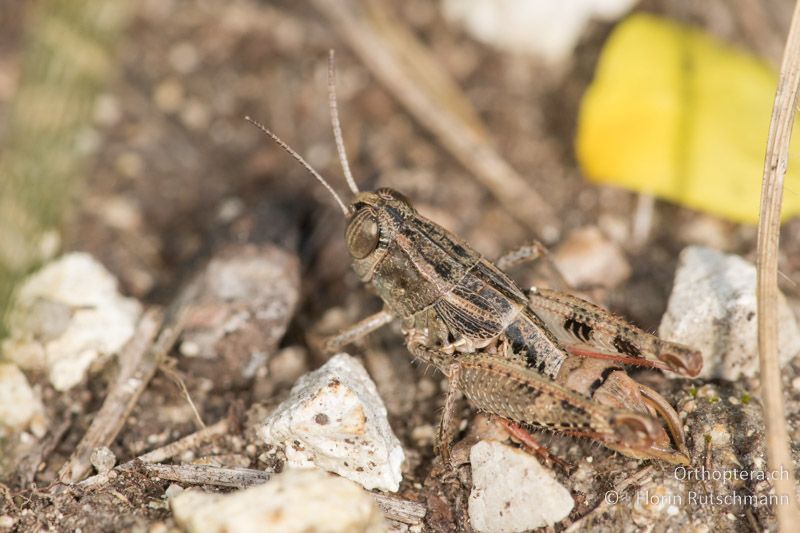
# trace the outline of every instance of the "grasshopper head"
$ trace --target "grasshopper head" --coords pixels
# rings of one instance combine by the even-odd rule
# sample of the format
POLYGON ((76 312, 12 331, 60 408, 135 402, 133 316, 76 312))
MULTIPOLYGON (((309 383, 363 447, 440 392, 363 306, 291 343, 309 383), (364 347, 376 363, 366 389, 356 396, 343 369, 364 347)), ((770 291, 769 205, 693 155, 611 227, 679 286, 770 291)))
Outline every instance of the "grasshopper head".
POLYGON ((382 188, 372 192, 360 192, 355 195, 350 207, 350 214, 345 233, 345 238, 348 250, 353 259, 354 268, 363 281, 370 280, 378 263, 385 255, 398 227, 402 225, 406 219, 415 215, 415 211, 406 197, 393 189, 382 188))

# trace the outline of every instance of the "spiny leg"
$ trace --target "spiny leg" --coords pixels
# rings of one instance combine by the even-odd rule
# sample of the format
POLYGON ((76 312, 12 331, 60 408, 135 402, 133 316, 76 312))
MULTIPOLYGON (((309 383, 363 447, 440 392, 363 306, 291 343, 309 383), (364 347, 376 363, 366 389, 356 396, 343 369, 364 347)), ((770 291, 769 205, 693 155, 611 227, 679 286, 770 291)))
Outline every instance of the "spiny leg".
MULTIPOLYGON (((602 308, 573 295, 544 288, 533 287, 527 292, 532 310, 551 327, 550 328, 564 344, 569 345, 577 342, 585 346, 569 349, 573 355, 612 359, 621 363, 667 369, 684 376, 696 377, 702 369, 703 361, 700 352, 674 342, 670 342, 644 332, 602 308)), ((554 283, 561 291, 571 289, 556 265, 546 247, 537 240, 502 255, 495 263, 498 268, 505 270, 519 264, 543 258, 554 283)))
POLYGON ((553 260, 547 248, 540 242, 535 240, 530 243, 521 246, 506 253, 496 260, 495 265, 501 270, 506 271, 514 266, 528 262, 534 262, 540 258, 544 259, 545 265, 548 271, 547 273, 557 287, 567 290, 570 286, 563 276, 553 260))
POLYGON ((566 387, 591 397, 593 401, 614 411, 624 410, 643 415, 654 422, 646 431, 651 434, 653 440, 644 454, 632 450, 628 450, 624 443, 607 445, 610 447, 641 458, 660 458, 675 464, 685 464, 688 459, 680 419, 668 402, 661 395, 634 380, 618 366, 609 364, 602 360, 572 357, 561 368, 557 381, 566 387))
POLYGON ((629 357, 621 355, 605 353, 600 351, 592 350, 579 346, 568 346, 564 346, 571 355, 611 361, 626 365, 649 368, 655 368, 666 371, 670 371, 672 367, 660 361, 655 361, 633 357, 629 357))
MULTIPOLYGON (((457 432, 457 428, 454 423, 455 416, 459 394, 457 387, 461 367, 457 362, 449 366, 447 374, 448 380, 448 389, 439 426, 437 442, 437 450, 442 460, 442 464, 446 466, 450 464, 450 448, 457 432)), ((498 415, 492 418, 501 425, 510 436, 521 442, 528 451, 537 456, 544 462, 557 465, 568 472, 573 466, 555 456, 532 435, 525 429, 519 425, 498 415)))
POLYGON ((622 408, 611 408, 567 388, 533 371, 517 366, 510 362, 482 355, 461 357, 458 387, 474 407, 521 424, 546 428, 567 434, 590 438, 629 456, 645 459, 650 458, 659 458, 682 465, 684 459, 654 446, 663 430, 659 422, 649 415, 622 408))
POLYGON ((450 467, 450 446, 455 437, 458 430, 454 423, 460 392, 458 388, 461 365, 453 360, 454 344, 433 349, 428 346, 430 341, 427 330, 410 329, 405 331, 407 346, 414 357, 426 363, 434 366, 447 375, 448 381, 448 389, 438 429, 436 448, 444 466, 450 467))
POLYGON ((324 344, 324 351, 330 353, 337 352, 344 346, 360 339, 392 321, 395 316, 389 311, 385 309, 369 316, 337 333, 326 340, 324 344))
MULTIPOLYGON (((685 454, 672 450, 665 450, 655 445, 663 429, 660 423, 651 416, 626 409, 611 409, 536 372, 492 356, 476 354, 460 354, 457 362, 453 362, 452 355, 427 348, 422 338, 417 342, 409 342, 409 348, 416 357, 446 369, 450 378, 448 403, 454 401, 456 392, 461 391, 475 408, 521 424, 537 426, 576 436, 590 438, 626 455, 642 459, 658 458, 676 464, 687 464, 685 454)), ((452 410, 446 408, 443 418, 445 423, 452 410)), ((449 438, 444 434, 439 441, 449 443, 449 438)))
POLYGON ((558 465, 563 469, 568 471, 572 469, 572 465, 565 461, 554 455, 543 445, 527 430, 521 426, 507 419, 500 417, 495 417, 496 421, 501 424, 508 434, 515 439, 521 442, 526 449, 531 453, 540 457, 543 461, 558 465))
POLYGON ((456 386, 460 370, 460 366, 456 363, 451 365, 448 370, 448 389, 439 426, 437 448, 442 461, 443 465, 447 466, 450 462, 450 446, 458 430, 454 428, 453 422, 456 410, 459 393, 456 386))
POLYGON ((575 355, 597 356, 601 354, 611 355, 615 360, 625 364, 632 364, 626 358, 638 359, 642 362, 637 365, 659 367, 664 364, 672 371, 680 375, 691 377, 697 376, 702 369, 703 361, 701 353, 688 347, 659 338, 646 332, 592 303, 570 294, 543 288, 532 287, 527 293, 530 306, 564 345, 579 345, 585 349, 583 353, 575 353, 575 355))
POLYGON ((537 241, 533 241, 532 243, 526 244, 512 250, 508 251, 495 261, 496 266, 502 270, 504 270, 525 262, 532 262, 547 253, 546 247, 541 243, 537 241))

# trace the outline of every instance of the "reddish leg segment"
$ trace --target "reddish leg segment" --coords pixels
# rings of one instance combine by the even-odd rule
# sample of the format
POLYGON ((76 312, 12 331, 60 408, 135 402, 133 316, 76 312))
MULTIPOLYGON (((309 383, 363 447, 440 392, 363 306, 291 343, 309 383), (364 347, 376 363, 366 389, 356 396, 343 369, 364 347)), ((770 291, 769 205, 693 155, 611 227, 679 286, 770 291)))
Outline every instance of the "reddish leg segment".
POLYGON ((566 346, 567 351, 571 354, 576 356, 593 358, 618 362, 622 364, 651 368, 657 368, 666 371, 671 371, 671 368, 663 362, 646 359, 637 358, 605 353, 591 350, 583 347, 571 346, 566 346))
POLYGON ((542 459, 546 462, 556 464, 566 471, 572 468, 571 464, 550 453, 548 449, 537 441, 526 429, 511 421, 500 417, 495 417, 495 420, 503 426, 510 436, 522 443, 526 450, 542 459))

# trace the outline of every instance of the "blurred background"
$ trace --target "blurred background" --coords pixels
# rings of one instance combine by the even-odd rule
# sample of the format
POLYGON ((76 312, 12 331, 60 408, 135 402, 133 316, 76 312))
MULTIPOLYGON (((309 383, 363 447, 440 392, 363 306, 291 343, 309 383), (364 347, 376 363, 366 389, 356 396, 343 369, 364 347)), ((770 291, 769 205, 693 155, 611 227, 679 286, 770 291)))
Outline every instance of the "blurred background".
MULTIPOLYGON (((184 272, 206 251, 212 235, 249 208, 290 218, 299 231, 305 267, 322 264, 304 287, 322 307, 352 292, 353 279, 339 283, 348 266, 341 240, 342 221, 328 195, 290 158, 241 118, 246 114, 267 123, 345 194, 329 124, 326 90, 327 51, 336 49, 340 110, 351 166, 362 188, 393 186, 408 195, 424 214, 462 235, 489 258, 536 235, 552 244, 585 224, 593 224, 632 255, 634 279, 625 286, 635 294, 661 294, 660 299, 641 298, 633 314, 646 324, 656 323, 663 301, 674 252, 688 241, 707 241, 721 249, 749 253, 753 242, 752 216, 724 207, 701 205, 685 191, 687 179, 709 180, 706 170, 731 156, 726 147, 703 145, 704 126, 692 127, 692 116, 710 107, 701 74, 684 67, 696 60, 723 63, 723 86, 736 93, 738 71, 740 54, 770 70, 777 66, 791 10, 791 1, 572 1, 556 7, 547 2, 365 2, 151 1, 4 1, 0 18, 0 134, 2 141, 0 215, 0 298, 5 309, 14 280, 63 250, 88 250, 119 278, 124 292, 152 302, 169 298, 184 272), (610 118, 586 109, 587 90, 614 35, 643 13, 654 15, 631 30, 645 39, 622 49, 675 50, 676 57, 642 52, 643 57, 607 57, 608 76, 595 100, 610 118), (506 167, 497 170, 493 157, 468 158, 455 145, 461 141, 488 147, 506 167), (409 90, 442 112, 433 117, 407 104, 409 90), (694 51, 696 32, 731 51, 694 51), (683 164, 682 156, 705 151, 710 162, 683 164), (580 122, 585 132, 583 153, 575 151, 580 122), (693 211, 652 196, 684 201, 693 211), (627 88, 617 95, 608 78, 627 88), (664 77, 660 87, 642 80, 664 77), (616 180, 624 187, 592 185, 616 180), (698 215, 698 207, 718 216, 698 215)), ((732 95, 733 107, 708 121, 726 124, 719 130, 765 131, 772 97, 768 78, 764 95, 732 95), (744 115, 744 124, 727 126, 729 116, 744 115)), ((751 182, 740 195, 756 206, 763 140, 754 134, 751 182)), ((739 187, 725 171, 719 179, 700 186, 702 198, 739 187)))

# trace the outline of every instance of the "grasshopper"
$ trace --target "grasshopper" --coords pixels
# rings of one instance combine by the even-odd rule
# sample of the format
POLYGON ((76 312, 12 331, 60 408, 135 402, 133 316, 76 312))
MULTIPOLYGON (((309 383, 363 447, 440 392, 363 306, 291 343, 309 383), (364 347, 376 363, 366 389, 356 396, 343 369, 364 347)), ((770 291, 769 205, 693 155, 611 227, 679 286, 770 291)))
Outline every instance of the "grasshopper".
POLYGON ((439 432, 439 451, 446 459, 450 441, 448 432, 457 394, 461 392, 475 408, 502 418, 514 427, 543 428, 596 441, 627 456, 642 459, 658 459, 678 465, 690 462, 679 417, 662 395, 632 379, 625 371, 625 366, 642 366, 669 370, 684 376, 696 376, 702 368, 702 354, 690 348, 652 336, 601 308, 566 292, 534 287, 524 292, 500 267, 539 255, 541 246, 515 251, 492 263, 457 236, 419 214, 404 195, 387 187, 370 192, 360 192, 350 171, 342 139, 335 94, 335 75, 332 53, 329 68, 329 104, 334 135, 341 165, 353 197, 347 206, 330 184, 290 147, 262 124, 246 117, 305 167, 333 196, 347 220, 345 239, 355 273, 384 301, 385 309, 351 326, 328 341, 327 348, 333 351, 399 318, 410 354, 445 373, 450 384, 439 432))

